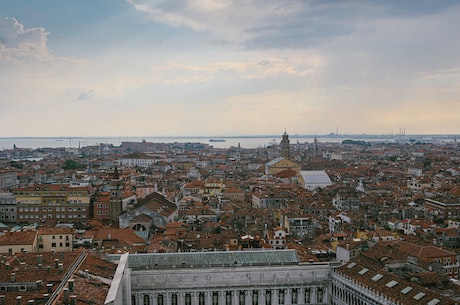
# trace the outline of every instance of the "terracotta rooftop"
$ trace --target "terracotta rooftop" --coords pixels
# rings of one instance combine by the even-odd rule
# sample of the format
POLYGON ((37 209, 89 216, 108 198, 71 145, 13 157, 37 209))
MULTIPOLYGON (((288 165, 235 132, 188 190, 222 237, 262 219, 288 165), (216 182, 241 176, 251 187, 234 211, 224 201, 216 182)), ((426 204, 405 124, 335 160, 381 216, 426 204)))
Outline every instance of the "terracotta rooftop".
POLYGON ((0 246, 15 245, 32 245, 37 235, 37 231, 20 231, 16 232, 9 232, 0 236, 0 246))

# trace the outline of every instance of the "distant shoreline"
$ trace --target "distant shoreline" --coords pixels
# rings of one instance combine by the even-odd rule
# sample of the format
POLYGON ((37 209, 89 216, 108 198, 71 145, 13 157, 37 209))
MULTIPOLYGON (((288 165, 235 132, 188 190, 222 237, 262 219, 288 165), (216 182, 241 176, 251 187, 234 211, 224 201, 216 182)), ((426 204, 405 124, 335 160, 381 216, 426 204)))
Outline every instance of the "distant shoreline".
MULTIPOLYGON (((38 149, 39 148, 80 148, 104 144, 107 145, 119 146, 124 142, 140 142, 144 141, 154 143, 197 143, 206 144, 216 148, 228 148, 232 147, 253 148, 262 148, 281 142, 282 134, 277 135, 256 135, 234 136, 128 136, 119 136, 83 137, 72 136, 66 137, 62 136, 56 137, 0 137, 0 150, 6 150, 16 148, 38 149), (210 139, 218 139, 222 141, 210 141, 210 139)), ((433 134, 403 135, 399 134, 395 135, 347 134, 305 135, 300 135, 294 134, 289 136, 290 144, 301 143, 312 143, 316 140, 321 143, 340 143, 345 140, 350 140, 365 141, 374 143, 378 142, 391 143, 414 143, 418 142, 431 143, 457 143, 457 139, 460 139, 460 135, 454 134, 433 134)))

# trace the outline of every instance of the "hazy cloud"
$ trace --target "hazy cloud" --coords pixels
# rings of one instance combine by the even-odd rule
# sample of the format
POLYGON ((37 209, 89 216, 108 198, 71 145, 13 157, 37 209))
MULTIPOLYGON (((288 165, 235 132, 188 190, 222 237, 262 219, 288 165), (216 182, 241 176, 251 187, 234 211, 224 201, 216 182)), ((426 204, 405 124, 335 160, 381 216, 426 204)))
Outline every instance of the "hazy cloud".
POLYGON ((4 17, 0 19, 0 62, 22 62, 29 59, 42 60, 50 59, 51 55, 47 46, 47 40, 48 34, 43 27, 24 28, 24 26, 17 20, 14 18, 4 17))

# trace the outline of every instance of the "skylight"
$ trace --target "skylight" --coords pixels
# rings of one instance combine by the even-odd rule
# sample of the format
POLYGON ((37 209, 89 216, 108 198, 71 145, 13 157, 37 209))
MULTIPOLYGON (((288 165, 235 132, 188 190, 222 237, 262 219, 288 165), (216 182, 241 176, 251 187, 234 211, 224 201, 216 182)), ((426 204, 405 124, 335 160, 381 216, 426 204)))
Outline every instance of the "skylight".
POLYGON ((354 262, 350 263, 347 267, 349 269, 350 269, 356 266, 357 264, 354 262))
POLYGON ((401 290, 402 295, 403 294, 406 294, 413 290, 413 288, 409 286, 406 286, 405 288, 401 290))
POLYGON ((413 298, 416 300, 419 300, 423 298, 426 294, 422 292, 417 293, 413 298))
POLYGON ((365 268, 364 268, 358 273, 361 275, 363 275, 369 271, 369 269, 365 268))
POLYGON ((389 282, 385 285, 390 288, 391 288, 398 284, 398 282, 393 280, 389 282))
POLYGON ((372 280, 376 282, 377 281, 379 281, 382 277, 383 279, 383 275, 381 274, 376 274, 373 278, 372 276, 372 280))
POLYGON ((435 298, 433 299, 429 302, 428 301, 427 305, 435 305, 441 302, 439 299, 435 298))

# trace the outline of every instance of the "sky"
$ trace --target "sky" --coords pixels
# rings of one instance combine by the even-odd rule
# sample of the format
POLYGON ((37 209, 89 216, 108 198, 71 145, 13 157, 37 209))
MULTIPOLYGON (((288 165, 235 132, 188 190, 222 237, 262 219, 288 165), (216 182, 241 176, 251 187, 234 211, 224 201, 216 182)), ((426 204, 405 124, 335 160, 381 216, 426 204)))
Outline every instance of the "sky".
POLYGON ((49 0, 0 0, 0 137, 38 136, 202 136, 294 134, 397 134, 403 131, 408 134, 460 134, 460 1, 434 0, 402 1, 330 0, 87 0, 71 1, 49 0))

